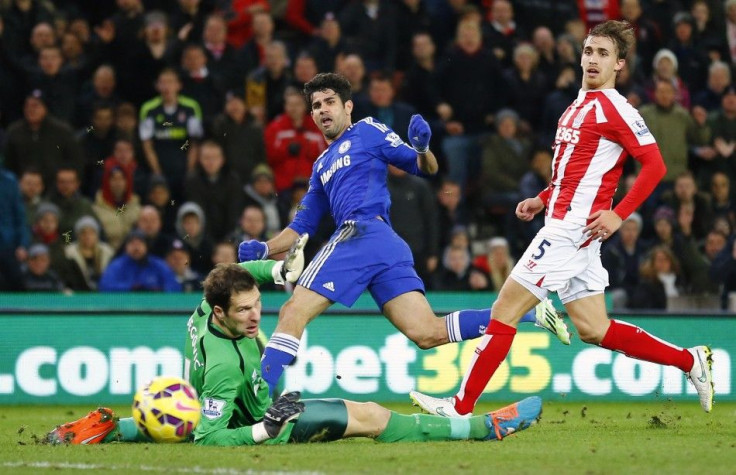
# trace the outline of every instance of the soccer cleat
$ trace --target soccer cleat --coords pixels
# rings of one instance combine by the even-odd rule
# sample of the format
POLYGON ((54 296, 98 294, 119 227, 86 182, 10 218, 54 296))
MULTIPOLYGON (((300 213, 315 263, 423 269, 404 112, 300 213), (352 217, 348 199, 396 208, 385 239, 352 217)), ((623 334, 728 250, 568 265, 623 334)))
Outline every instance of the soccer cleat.
POLYGON ((438 398, 426 395, 416 391, 411 391, 409 395, 412 400, 414 405, 419 407, 425 412, 430 414, 444 417, 467 418, 473 415, 471 414, 460 415, 455 409, 454 404, 454 398, 438 398))
POLYGON ((688 379, 696 389, 699 396, 701 406, 705 412, 710 412, 712 408, 714 397, 714 386, 712 376, 712 365, 713 361, 711 348, 707 346, 696 346, 696 347, 686 349, 693 355, 694 361, 693 367, 686 375, 688 379))
POLYGON ((536 326, 546 329, 556 336, 563 344, 570 345, 570 334, 567 326, 563 320, 561 315, 554 307, 550 299, 544 298, 535 308, 536 326))
POLYGON ((490 432, 486 440, 501 440, 505 437, 527 428, 534 423, 539 420, 542 410, 542 400, 537 396, 531 396, 520 401, 487 414, 486 417, 486 426, 489 428, 490 432))
POLYGON ((84 417, 72 422, 60 425, 46 435, 46 442, 54 445, 61 444, 81 444, 83 445, 100 443, 116 426, 116 417, 111 409, 100 407, 84 417))

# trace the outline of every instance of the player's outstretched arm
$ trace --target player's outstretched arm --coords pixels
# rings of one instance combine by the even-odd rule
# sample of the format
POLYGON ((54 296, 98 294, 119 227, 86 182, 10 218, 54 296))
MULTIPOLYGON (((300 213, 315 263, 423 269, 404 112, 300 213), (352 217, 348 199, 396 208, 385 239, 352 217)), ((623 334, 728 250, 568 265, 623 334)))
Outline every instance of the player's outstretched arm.
POLYGON ((429 149, 429 144, 431 137, 431 128, 421 115, 416 114, 411 117, 408 132, 409 141, 412 147, 417 153, 417 163, 418 167, 423 173, 434 174, 438 171, 438 164, 435 156, 429 149))
POLYGON ((299 237, 299 233, 288 227, 279 234, 267 242, 252 240, 241 242, 238 248, 238 256, 239 262, 258 260, 263 260, 267 259, 269 255, 276 254, 288 250, 299 237))

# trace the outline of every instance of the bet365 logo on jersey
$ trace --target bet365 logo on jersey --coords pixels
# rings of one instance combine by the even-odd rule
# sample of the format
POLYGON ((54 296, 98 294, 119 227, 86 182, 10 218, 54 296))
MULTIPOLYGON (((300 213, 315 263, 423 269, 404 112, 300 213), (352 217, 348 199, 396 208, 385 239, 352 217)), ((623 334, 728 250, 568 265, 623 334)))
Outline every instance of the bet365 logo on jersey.
POLYGON ((573 144, 578 144, 580 137, 580 131, 572 128, 559 126, 557 130, 555 140, 557 143, 562 142, 567 142, 573 144))

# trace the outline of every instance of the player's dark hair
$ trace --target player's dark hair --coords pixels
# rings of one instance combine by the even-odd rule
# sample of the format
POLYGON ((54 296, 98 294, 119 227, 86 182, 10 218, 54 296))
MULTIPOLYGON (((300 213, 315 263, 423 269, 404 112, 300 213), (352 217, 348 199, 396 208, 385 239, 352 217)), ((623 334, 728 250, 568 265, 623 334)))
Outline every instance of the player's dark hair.
POLYGON ((249 291, 256 287, 256 282, 253 276, 244 268, 237 264, 218 264, 208 275, 203 283, 205 299, 212 309, 218 305, 227 313, 231 300, 232 294, 240 292, 249 291))
POLYGON ((596 26, 590 30, 586 38, 591 37, 606 37, 611 39, 616 46, 618 59, 626 59, 630 50, 633 46, 635 42, 634 30, 631 24, 626 21, 609 20, 596 26))
POLYGON ((349 80, 340 74, 334 73, 321 73, 316 75, 313 79, 306 83, 303 91, 309 107, 311 111, 312 95, 316 92, 330 89, 334 91, 344 104, 351 99, 351 86, 349 80))

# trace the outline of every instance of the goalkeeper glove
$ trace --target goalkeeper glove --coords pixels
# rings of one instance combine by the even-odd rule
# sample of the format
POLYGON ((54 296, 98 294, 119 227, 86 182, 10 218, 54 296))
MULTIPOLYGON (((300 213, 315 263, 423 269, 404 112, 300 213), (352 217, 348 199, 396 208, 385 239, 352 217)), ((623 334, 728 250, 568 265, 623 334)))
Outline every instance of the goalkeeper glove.
POLYGON ((426 153, 430 147, 428 147, 431 136, 431 130, 428 123, 418 114, 416 114, 411 117, 408 129, 408 134, 409 140, 413 148, 419 153, 426 153))
POLYGON ((269 407, 264 415, 263 421, 251 427, 254 440, 257 443, 278 437, 287 427, 287 423, 297 418, 305 409, 304 403, 299 401, 301 394, 298 390, 281 396, 269 407))
POLYGON ((239 244, 238 251, 238 256, 239 262, 258 260, 266 260, 269 254, 269 249, 267 243, 254 240, 247 241, 244 241, 239 244))
POLYGON ((300 276, 304 268, 304 248, 309 238, 308 234, 304 233, 294 242, 285 257, 283 261, 277 262, 272 269, 272 276, 275 284, 282 285, 286 282, 295 283, 300 276))

